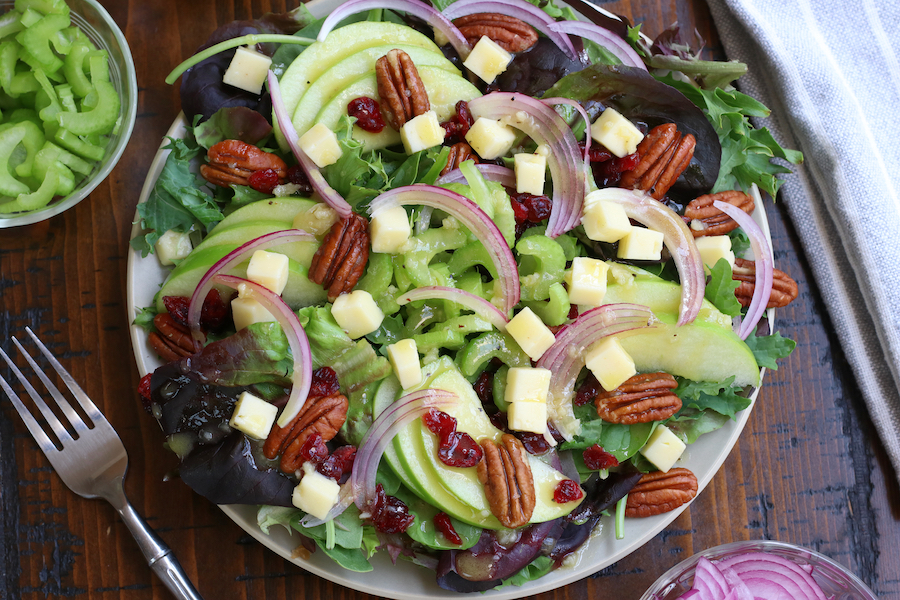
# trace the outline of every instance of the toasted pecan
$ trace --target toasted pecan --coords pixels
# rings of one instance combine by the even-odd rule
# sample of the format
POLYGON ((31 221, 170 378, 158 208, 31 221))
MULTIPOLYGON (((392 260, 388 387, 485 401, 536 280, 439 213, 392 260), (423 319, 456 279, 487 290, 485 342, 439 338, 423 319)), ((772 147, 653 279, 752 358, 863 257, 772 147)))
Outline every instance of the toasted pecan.
POLYGON ((163 360, 170 362, 194 354, 195 348, 189 330, 175 321, 169 313, 159 313, 154 317, 153 321, 157 331, 149 334, 148 341, 151 346, 163 360))
POLYGON ((369 253, 369 243, 368 220, 354 212, 349 218, 338 221, 331 228, 313 257, 309 271, 309 279, 325 288, 328 294, 328 300, 332 301, 343 293, 351 291, 364 273, 369 253))
POLYGON ((513 53, 523 52, 536 44, 538 40, 538 34, 532 26, 520 19, 499 13, 475 13, 453 20, 456 26, 471 45, 475 44, 485 35, 508 52, 513 53))
POLYGON ((325 442, 333 439, 345 422, 349 403, 347 398, 341 394, 334 394, 326 396, 309 397, 296 417, 284 428, 274 424, 263 446, 263 454, 271 460, 281 454, 280 469, 287 473, 292 473, 301 467, 303 462, 300 451, 309 436, 317 432, 325 442))
POLYGON ((201 176, 209 182, 222 187, 228 187, 232 185, 248 185, 250 176, 257 171, 272 169, 277 173, 280 182, 285 182, 287 174, 287 165, 280 157, 272 153, 265 152, 257 147, 239 140, 229 139, 220 142, 214 145, 208 150, 207 155, 209 162, 200 167, 201 176))
MULTIPOLYGON (((732 278, 740 282, 739 286, 735 291, 735 295, 742 306, 746 307, 750 305, 755 290, 756 280, 756 265, 755 261, 740 258, 736 258, 734 267, 732 271, 732 278)), ((773 272, 773 284, 772 291, 767 303, 767 308, 784 307, 797 298, 799 291, 797 283, 786 273, 776 268, 773 272)))
POLYGON ((400 130, 407 121, 430 110, 430 102, 424 85, 410 56, 402 50, 394 48, 376 61, 376 78, 383 111, 387 120, 394 129, 400 130))
POLYGON ((693 499, 696 495, 698 490, 698 484, 696 476, 689 470, 685 468, 673 468, 666 472, 657 471, 643 475, 638 483, 629 491, 626 503, 625 517, 646 517, 653 516, 674 510, 693 499))
POLYGON ((722 201, 736 206, 748 214, 752 214, 755 209, 755 204, 753 198, 743 192, 734 190, 703 195, 691 201, 685 209, 685 218, 689 221, 691 233, 695 237, 723 235, 737 228, 738 224, 729 216, 712 205, 716 201, 722 201))
POLYGON ((638 146, 637 150, 640 160, 637 166, 632 170, 624 173, 620 181, 620 187, 643 190, 656 200, 661 200, 688 166, 692 158, 696 141, 693 135, 682 135, 677 129, 676 124, 668 123, 653 128, 644 138, 638 146))
POLYGON ((683 402, 672 392, 678 385, 674 377, 668 373, 658 372, 634 375, 613 391, 600 391, 595 400, 598 416, 605 421, 627 425, 665 420, 680 410, 683 402))
POLYGON ((533 476, 523 444, 514 435, 504 434, 499 445, 490 439, 484 439, 480 443, 484 452, 484 458, 477 466, 478 478, 485 487, 485 492, 491 511, 505 527, 512 528, 520 527, 528 523, 533 513, 536 503, 536 499, 533 476))
POLYGON ((469 144, 465 142, 461 142, 451 145, 447 163, 441 172, 441 176, 445 175, 455 169, 459 168, 459 165, 467 160, 472 160, 477 164, 480 162, 477 156, 469 144))

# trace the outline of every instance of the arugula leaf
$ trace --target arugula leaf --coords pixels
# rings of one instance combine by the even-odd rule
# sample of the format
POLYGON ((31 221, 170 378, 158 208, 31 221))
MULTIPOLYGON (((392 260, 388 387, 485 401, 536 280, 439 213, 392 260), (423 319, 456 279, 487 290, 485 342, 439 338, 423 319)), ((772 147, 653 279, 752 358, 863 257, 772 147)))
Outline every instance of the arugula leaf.
POLYGON ((665 422, 666 427, 687 444, 692 444, 702 435, 720 429, 730 418, 713 410, 700 410, 693 408, 683 408, 674 416, 665 422))
POLYGON ((750 400, 738 394, 742 389, 733 385, 734 378, 733 376, 721 382, 699 382, 676 377, 679 384, 674 393, 682 400, 683 406, 682 411, 686 408, 693 408, 699 410, 712 410, 731 419, 735 418, 736 413, 750 406, 750 400))
POLYGON ((732 249, 736 257, 743 257, 751 246, 748 235, 742 229, 738 228, 728 234, 731 239, 732 249))
POLYGON ((133 324, 141 327, 148 332, 152 332, 156 330, 153 320, 158 313, 155 306, 150 306, 143 308, 138 308, 133 324))
POLYGON ((273 195, 258 191, 248 186, 236 185, 232 185, 231 188, 235 193, 228 203, 227 208, 229 212, 241 207, 259 200, 272 198, 273 195))
POLYGON ((776 359, 788 357, 796 346, 796 341, 783 337, 778 331, 768 336, 756 336, 756 328, 745 341, 752 351, 757 362, 762 367, 777 370, 776 359))
POLYGON ((741 306, 735 295, 735 291, 741 282, 732 279, 732 268, 726 259, 720 258, 710 272, 710 277, 705 289, 705 298, 724 314, 731 316, 736 316, 740 314, 741 306))

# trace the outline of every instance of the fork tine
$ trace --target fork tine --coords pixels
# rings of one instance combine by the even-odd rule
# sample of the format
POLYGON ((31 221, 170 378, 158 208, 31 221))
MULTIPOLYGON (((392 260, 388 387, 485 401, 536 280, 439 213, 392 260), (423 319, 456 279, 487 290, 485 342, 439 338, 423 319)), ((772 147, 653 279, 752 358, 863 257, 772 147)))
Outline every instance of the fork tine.
POLYGON ((52 440, 47 435, 33 415, 25 406, 11 387, 1 375, 0 378, 0 385, 13 404, 31 434, 43 452, 50 458, 59 452, 52 440))
POLYGON ((74 428, 79 434, 89 431, 89 427, 84 422, 81 417, 71 406, 69 402, 60 392, 53 382, 48 378, 44 372, 13 335, 12 340, 48 391, 74 428))
MULTIPOLYGON (((0 347, 0 355, 16 376, 34 402, 49 425, 56 435, 61 444, 74 441, 57 417, 52 412, 41 397, 6 353, 0 347)), ((6 382, 3 389, 11 399, 16 395, 6 382)), ((19 411, 21 415, 23 411, 30 413, 19 400, 18 404, 22 407, 19 411)), ((37 439, 37 436, 29 425, 29 429, 37 439)), ((51 441, 51 446, 56 449, 55 445, 51 441)), ((35 420, 35 425, 39 427, 35 420)), ((46 433, 42 432, 46 438, 46 433)))
POLYGON ((25 327, 26 331, 40 350, 43 355, 50 363, 71 392, 87 415, 92 421, 95 426, 102 422, 106 422, 106 419, 86 393, 81 388, 71 375, 70 375, 29 327, 25 327))

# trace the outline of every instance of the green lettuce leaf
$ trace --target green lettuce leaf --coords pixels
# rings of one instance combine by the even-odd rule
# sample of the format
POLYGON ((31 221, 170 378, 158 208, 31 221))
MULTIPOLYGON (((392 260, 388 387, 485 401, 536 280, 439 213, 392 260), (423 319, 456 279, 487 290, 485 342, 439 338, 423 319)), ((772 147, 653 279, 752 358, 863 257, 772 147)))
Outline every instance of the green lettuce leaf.
POLYGON ((738 394, 742 389, 733 385, 734 377, 731 377, 721 382, 699 382, 676 377, 679 384, 674 393, 682 400, 683 405, 682 412, 686 408, 692 408, 698 410, 712 410, 731 419, 735 418, 736 413, 748 407, 752 403, 749 399, 738 394))
POLYGON ((778 331, 768 336, 755 336, 755 328, 745 341, 752 351, 757 362, 762 367, 777 370, 776 359, 788 357, 796 346, 796 341, 783 337, 778 331))
POLYGON ((741 306, 735 295, 735 291, 741 282, 732 279, 732 268, 726 259, 720 258, 711 270, 708 282, 705 289, 705 298, 711 302, 721 312, 732 317, 740 314, 741 306))

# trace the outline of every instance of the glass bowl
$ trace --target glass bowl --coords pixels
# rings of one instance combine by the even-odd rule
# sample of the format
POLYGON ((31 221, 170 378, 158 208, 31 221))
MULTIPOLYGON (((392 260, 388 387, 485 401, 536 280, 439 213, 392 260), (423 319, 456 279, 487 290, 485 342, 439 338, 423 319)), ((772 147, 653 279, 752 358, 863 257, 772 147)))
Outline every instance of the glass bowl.
MULTIPOLYGON (((80 28, 98 48, 107 50, 109 55, 110 79, 121 99, 120 120, 117 129, 109 138, 104 159, 94 165, 92 172, 84 178, 68 196, 52 202, 41 210, 10 216, 0 216, 0 228, 31 224, 48 219, 72 207, 88 196, 110 173, 120 159, 131 136, 136 117, 137 105, 137 84, 134 64, 130 50, 123 33, 103 6, 95 0, 66 0, 71 10, 72 24, 80 28)), ((0 0, 0 15, 13 9, 14 2, 10 0, 0 0)))
POLYGON ((674 600, 691 589, 696 566, 702 556, 714 562, 718 560, 749 552, 762 552, 784 558, 802 566, 807 565, 812 568, 811 575, 821 587, 827 597, 837 600, 879 600, 870 588, 844 566, 824 555, 802 547, 782 542, 761 540, 736 542, 718 546, 700 552, 686 559, 673 567, 660 577, 642 596, 640 600, 674 600))

